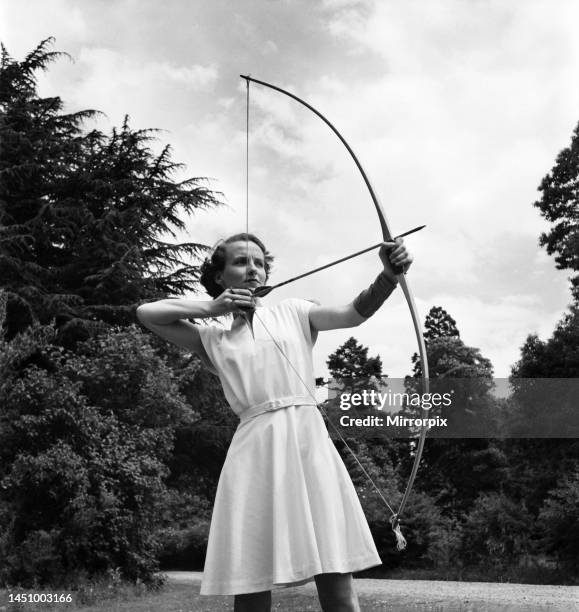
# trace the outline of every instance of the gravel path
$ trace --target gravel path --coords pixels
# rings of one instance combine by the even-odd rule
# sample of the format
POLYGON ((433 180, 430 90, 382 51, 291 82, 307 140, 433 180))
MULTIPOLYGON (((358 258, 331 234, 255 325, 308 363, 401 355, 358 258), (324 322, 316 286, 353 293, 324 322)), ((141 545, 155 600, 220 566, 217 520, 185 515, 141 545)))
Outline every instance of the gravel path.
MULTIPOLYGON (((497 611, 506 612, 579 611, 579 587, 569 586, 532 585, 497 583, 440 581, 356 579, 355 584, 361 599, 369 597, 376 603, 384 602, 384 610, 396 610, 421 611, 434 610, 445 612, 460 611, 493 612, 497 611)), ((170 582, 181 583, 201 583, 202 572, 165 572, 170 582)), ((314 583, 295 588, 306 592, 315 590, 314 583)))

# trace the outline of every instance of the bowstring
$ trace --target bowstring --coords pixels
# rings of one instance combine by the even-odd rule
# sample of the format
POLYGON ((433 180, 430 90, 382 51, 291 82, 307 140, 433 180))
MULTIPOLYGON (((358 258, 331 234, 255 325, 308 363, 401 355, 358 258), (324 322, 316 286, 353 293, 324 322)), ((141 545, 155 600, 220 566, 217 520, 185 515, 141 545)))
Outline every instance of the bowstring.
MULTIPOLYGON (((246 128, 245 157, 246 166, 245 179, 245 224, 246 246, 246 276, 249 265, 249 138, 250 116, 250 83, 249 79, 246 79, 246 128)), ((252 314, 249 310, 242 315, 246 325, 253 337, 253 334, 252 322, 249 320, 252 314)))
MULTIPOLYGON (((250 81, 246 79, 246 145, 245 158, 246 163, 245 182, 246 217, 245 221, 246 233, 248 235, 249 227, 249 135, 250 105, 250 81)), ((247 251, 249 240, 247 235, 246 235, 247 251)))
POLYGON ((249 261, 249 130, 250 108, 250 82, 248 78, 246 81, 246 132, 245 155, 246 169, 245 176, 245 197, 246 203, 245 209, 246 249, 246 274, 249 261))
MULTIPOLYGON (((317 400, 309 386, 304 380, 274 336, 258 313, 257 309, 253 309, 253 315, 259 322, 271 339, 278 350, 304 387, 307 393, 311 398, 318 409, 324 416, 327 422, 354 460, 362 473, 371 485, 376 493, 391 513, 391 521, 397 518, 397 514, 387 500, 376 483, 362 464, 337 427, 332 421, 327 412, 317 400)), ((246 232, 246 265, 249 265, 249 136, 250 114, 250 81, 246 78, 246 126, 245 159, 246 163, 245 182, 245 192, 246 208, 245 222, 246 232)), ((253 334, 248 318, 249 313, 243 317, 253 334)))
POLYGON ((283 349, 274 337, 259 315, 256 310, 254 315, 260 323, 271 339, 276 347, 287 362, 302 384, 311 398, 314 402, 316 406, 324 416, 329 425, 351 455, 363 474, 368 480, 379 497, 390 511, 392 516, 395 517, 396 513, 390 505, 375 482, 359 460, 358 458, 346 441, 339 430, 331 420, 327 412, 318 401, 309 386, 295 367, 283 349))

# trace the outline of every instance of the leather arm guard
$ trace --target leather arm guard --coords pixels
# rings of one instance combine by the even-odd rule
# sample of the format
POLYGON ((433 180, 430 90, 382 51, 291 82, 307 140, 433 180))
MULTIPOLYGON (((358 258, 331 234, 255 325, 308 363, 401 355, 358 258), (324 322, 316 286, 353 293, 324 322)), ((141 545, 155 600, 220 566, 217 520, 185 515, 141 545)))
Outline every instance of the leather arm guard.
POLYGON ((397 283, 392 283, 383 271, 382 271, 371 285, 357 296, 353 303, 355 309, 363 318, 368 318, 374 314, 391 294, 397 286, 397 283))

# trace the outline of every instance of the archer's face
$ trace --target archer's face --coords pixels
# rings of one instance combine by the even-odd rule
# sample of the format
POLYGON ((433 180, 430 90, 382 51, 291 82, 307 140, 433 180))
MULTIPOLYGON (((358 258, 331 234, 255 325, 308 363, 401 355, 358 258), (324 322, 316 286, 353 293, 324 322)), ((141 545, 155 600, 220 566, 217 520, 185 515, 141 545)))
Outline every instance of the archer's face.
POLYGON ((226 253, 226 261, 224 270, 216 275, 215 279, 217 283, 224 288, 244 288, 252 290, 265 284, 267 277, 265 270, 264 254, 259 246, 251 241, 240 240, 225 245, 226 253))

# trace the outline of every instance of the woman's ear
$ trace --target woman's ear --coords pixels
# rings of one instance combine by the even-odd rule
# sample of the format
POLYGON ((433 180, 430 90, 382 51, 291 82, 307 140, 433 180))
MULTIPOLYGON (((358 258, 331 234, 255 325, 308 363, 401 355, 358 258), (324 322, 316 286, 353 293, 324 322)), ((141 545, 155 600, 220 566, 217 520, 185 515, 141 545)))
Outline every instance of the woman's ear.
POLYGON ((214 278, 216 284, 217 284, 223 288, 222 273, 223 272, 217 272, 214 278))

